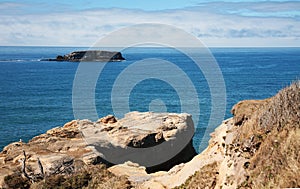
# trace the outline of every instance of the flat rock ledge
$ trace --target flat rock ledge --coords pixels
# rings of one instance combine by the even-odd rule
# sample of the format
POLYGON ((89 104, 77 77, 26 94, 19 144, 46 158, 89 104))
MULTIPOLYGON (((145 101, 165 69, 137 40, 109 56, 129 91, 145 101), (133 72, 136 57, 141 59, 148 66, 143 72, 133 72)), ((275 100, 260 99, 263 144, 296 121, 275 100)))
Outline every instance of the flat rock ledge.
POLYGON ((140 166, 147 172, 152 172, 164 170, 166 171, 178 164, 187 162, 197 155, 192 145, 192 137, 194 133, 194 127, 191 115, 183 113, 179 114, 172 113, 132 112, 125 115, 125 117, 119 120, 113 116, 107 116, 95 122, 87 120, 74 120, 67 123, 62 127, 53 128, 45 133, 35 137, 27 143, 21 141, 12 143, 6 146, 0 154, 0 188, 5 188, 4 178, 17 172, 21 172, 25 161, 26 163, 26 171, 28 176, 34 178, 42 175, 68 174, 72 174, 84 166, 105 163, 108 167, 130 161, 140 166))
POLYGON ((168 170, 175 165, 191 160, 196 154, 196 153, 192 145, 192 139, 194 132, 194 127, 191 115, 183 113, 182 114, 166 113, 156 113, 148 112, 144 113, 136 112, 129 112, 123 119, 117 120, 112 116, 108 116, 98 120, 97 122, 90 122, 86 120, 81 121, 79 129, 82 133, 85 140, 90 147, 93 148, 95 153, 99 155, 107 165, 114 165, 130 161, 146 167, 147 172, 152 172, 164 170, 168 170))
POLYGON ((60 55, 59 55, 55 58, 46 59, 42 59, 42 61, 60 61, 79 62, 117 62, 125 60, 126 59, 122 56, 121 52, 108 51, 98 50, 86 50, 84 51, 75 51, 65 55, 64 56, 60 55))

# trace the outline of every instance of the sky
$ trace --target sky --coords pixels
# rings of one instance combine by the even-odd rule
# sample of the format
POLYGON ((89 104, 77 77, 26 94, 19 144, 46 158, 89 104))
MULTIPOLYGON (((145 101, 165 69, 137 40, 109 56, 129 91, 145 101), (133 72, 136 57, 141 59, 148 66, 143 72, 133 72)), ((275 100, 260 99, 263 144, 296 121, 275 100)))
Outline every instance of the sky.
POLYGON ((88 47, 94 44, 99 39, 108 35, 112 32, 122 28, 132 26, 136 24, 153 23, 165 24, 177 27, 196 37, 209 47, 300 47, 300 1, 293 1, 275 0, 269 1, 247 0, 242 1, 238 0, 175 0, 99 0, 90 1, 86 0, 51 0, 18 0, 0 0, 0 46, 84 46, 88 47))

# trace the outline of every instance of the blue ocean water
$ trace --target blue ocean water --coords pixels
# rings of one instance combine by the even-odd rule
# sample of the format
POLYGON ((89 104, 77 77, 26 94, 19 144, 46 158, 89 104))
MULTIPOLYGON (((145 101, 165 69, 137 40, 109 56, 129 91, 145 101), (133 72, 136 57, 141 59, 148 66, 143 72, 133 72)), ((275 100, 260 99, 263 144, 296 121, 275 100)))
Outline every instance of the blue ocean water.
MULTIPOLYGON (((25 141, 54 127, 63 125, 74 118, 72 106, 72 91, 73 83, 79 63, 69 62, 54 62, 40 61, 44 58, 52 58, 59 54, 66 54, 76 50, 83 50, 88 48, 64 47, 0 47, 0 149, 11 142, 21 139, 25 141)), ((300 48, 210 48, 222 72, 226 88, 226 113, 223 119, 231 117, 230 110, 232 106, 240 100, 249 99, 263 99, 276 94, 279 90, 288 85, 294 80, 299 79, 300 73, 300 48)), ((176 50, 167 48, 140 47, 125 49, 122 53, 127 61, 107 63, 100 74, 95 90, 95 103, 99 117, 114 113, 111 102, 111 93, 117 77, 129 66, 138 61, 149 58, 156 58, 166 60, 175 64, 189 76, 199 95, 199 104, 201 108, 194 138, 194 145, 197 150, 207 126, 211 109, 211 96, 208 84, 204 76, 188 57, 176 50)), ((167 82, 154 78, 148 78, 137 83, 130 92, 128 103, 130 111, 146 111, 159 109, 170 112, 182 112, 180 98, 175 89, 167 82)))

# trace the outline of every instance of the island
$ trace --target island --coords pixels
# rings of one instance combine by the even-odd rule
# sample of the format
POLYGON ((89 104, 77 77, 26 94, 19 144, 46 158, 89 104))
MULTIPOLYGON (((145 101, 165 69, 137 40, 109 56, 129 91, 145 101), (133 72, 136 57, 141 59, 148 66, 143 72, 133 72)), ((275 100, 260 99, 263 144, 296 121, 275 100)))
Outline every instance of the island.
POLYGON ((85 50, 83 51, 75 51, 65 55, 59 55, 55 58, 42 59, 41 61, 61 61, 78 62, 82 62, 80 61, 87 62, 117 62, 125 60, 126 59, 122 56, 121 52, 112 51, 94 50, 85 50))

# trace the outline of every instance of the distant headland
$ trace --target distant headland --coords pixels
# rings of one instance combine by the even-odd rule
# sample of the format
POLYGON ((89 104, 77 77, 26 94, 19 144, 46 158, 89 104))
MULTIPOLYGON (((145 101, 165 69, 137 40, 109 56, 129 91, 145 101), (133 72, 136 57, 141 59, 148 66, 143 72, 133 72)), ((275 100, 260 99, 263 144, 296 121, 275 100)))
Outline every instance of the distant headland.
POLYGON ((89 62, 116 62, 125 60, 125 59, 120 52, 111 51, 95 50, 86 50, 84 51, 75 51, 65 55, 58 55, 56 58, 42 59, 42 61, 63 61, 78 62, 82 61, 89 62))

